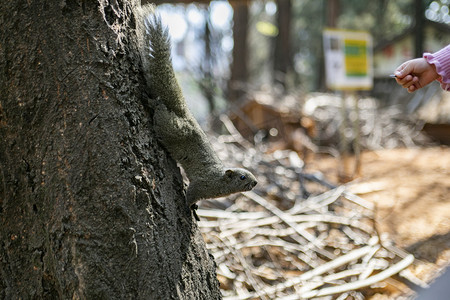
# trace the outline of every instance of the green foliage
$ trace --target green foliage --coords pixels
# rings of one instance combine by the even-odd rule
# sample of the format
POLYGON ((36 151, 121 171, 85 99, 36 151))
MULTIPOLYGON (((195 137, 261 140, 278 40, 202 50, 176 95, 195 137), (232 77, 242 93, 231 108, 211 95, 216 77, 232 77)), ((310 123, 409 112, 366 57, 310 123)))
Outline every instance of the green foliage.
POLYGON ((341 1, 341 12, 338 23, 338 27, 346 29, 363 30, 368 31, 373 35, 375 44, 379 41, 393 38, 412 25, 414 21, 413 17, 414 11, 412 0, 407 0, 389 1, 385 0, 375 1, 368 1, 349 0, 345 1, 341 1))

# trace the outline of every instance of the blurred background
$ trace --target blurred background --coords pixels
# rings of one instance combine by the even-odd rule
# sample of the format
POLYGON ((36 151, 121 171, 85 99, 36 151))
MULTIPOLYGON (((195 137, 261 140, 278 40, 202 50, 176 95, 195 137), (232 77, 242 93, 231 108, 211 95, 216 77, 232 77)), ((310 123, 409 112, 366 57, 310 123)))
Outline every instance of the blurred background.
POLYGON ((171 33, 173 65, 190 108, 210 137, 222 160, 245 166, 257 175, 259 183, 253 196, 248 195, 217 201, 203 201, 198 213, 203 220, 199 224, 218 265, 218 276, 225 299, 298 299, 307 292, 294 286, 275 293, 273 287, 289 279, 308 275, 316 267, 334 261, 333 257, 350 253, 376 241, 385 252, 378 251, 365 262, 374 268, 364 274, 343 279, 341 274, 369 267, 358 259, 321 278, 322 285, 305 282, 325 289, 330 285, 342 287, 342 291, 321 299, 408 299, 425 287, 445 269, 450 260, 450 93, 442 90, 437 81, 410 95, 389 76, 401 63, 427 52, 434 52, 450 44, 450 0, 313 0, 235 0, 223 1, 157 0, 158 10, 171 33), (364 86, 331 87, 326 78, 336 78, 328 61, 325 32, 342 32, 364 34, 364 62, 353 60, 356 64, 367 64, 364 86), (411 253, 416 259, 394 278, 385 279, 357 291, 344 290, 345 283, 361 283, 372 275, 405 263, 411 253), (317 246, 313 239, 300 241, 295 237, 302 232, 297 225, 325 244, 324 248, 302 258, 291 243, 317 246), (343 193, 320 209, 305 206, 314 199, 329 199, 331 192, 343 186, 352 195, 365 198, 359 204, 366 212, 352 206, 356 196, 343 193), (262 222, 268 215, 246 215, 242 212, 261 213, 264 206, 270 215, 284 216, 290 220, 309 217, 317 221, 290 223, 283 219, 286 226, 262 222), (336 217, 357 220, 372 228, 369 234, 338 224, 331 225, 324 220, 336 217), (264 232, 274 230, 279 246, 264 232), (297 232, 279 237, 280 232, 293 229, 297 232), (256 219, 265 224, 254 229, 256 219), (329 276, 340 279, 331 283, 329 276))
POLYGON ((325 28, 368 31, 373 39, 373 88, 368 94, 376 97, 384 103, 398 102, 414 96, 403 94, 388 77, 398 65, 409 59, 420 56, 425 52, 433 52, 450 43, 449 0, 428 1, 424 0, 369 1, 361 0, 331 0, 309 1, 297 0, 261 1, 201 1, 167 1, 156 1, 164 20, 170 28, 172 38, 174 65, 180 76, 185 92, 206 105, 195 105, 195 111, 202 107, 209 109, 195 113, 204 118, 207 112, 221 111, 226 106, 248 100, 254 91, 267 90, 282 94, 320 92, 326 92, 324 56, 322 33, 325 28))
MULTIPOLYGON (((323 96, 318 100, 310 100, 320 93, 340 97, 355 96, 361 107, 362 133, 347 131, 347 143, 351 143, 355 134, 364 136, 358 143, 371 149, 413 145, 415 137, 408 131, 399 133, 403 137, 393 139, 369 126, 364 126, 364 120, 373 119, 375 115, 383 117, 380 123, 382 128, 394 118, 414 123, 436 143, 450 144, 450 112, 448 94, 441 91, 437 82, 413 94, 408 94, 389 77, 400 64, 409 59, 422 56, 424 52, 435 52, 450 43, 450 29, 449 0, 430 1, 426 0, 367 1, 363 0, 322 0, 318 1, 290 0, 269 1, 255 0, 214 1, 158 0, 159 11, 171 31, 173 62, 189 106, 202 125, 214 125, 214 121, 220 113, 226 112, 244 136, 250 140, 261 138, 277 142, 284 142, 292 146, 294 132, 297 126, 318 146, 334 146, 345 137, 336 131, 355 107, 348 103, 351 107, 336 119, 336 109, 342 105, 338 99, 323 96), (330 28, 366 32, 371 38, 368 46, 370 87, 362 89, 353 88, 352 92, 330 89, 326 82, 326 67, 323 43, 323 31, 330 28), (298 122, 279 117, 283 110, 292 112, 298 122), (375 133, 376 139, 363 138, 375 133)), ((345 126, 352 124, 350 119, 345 126)))

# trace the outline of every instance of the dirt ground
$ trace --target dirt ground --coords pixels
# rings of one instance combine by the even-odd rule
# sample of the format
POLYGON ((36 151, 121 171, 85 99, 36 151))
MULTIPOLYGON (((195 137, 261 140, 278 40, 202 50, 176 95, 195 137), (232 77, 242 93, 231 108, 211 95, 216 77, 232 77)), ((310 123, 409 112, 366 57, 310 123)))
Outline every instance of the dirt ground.
MULTIPOLYGON (((396 246, 416 256, 416 261, 409 269, 410 273, 421 281, 430 283, 450 262, 450 147, 433 147, 431 148, 399 149, 364 152, 361 159, 362 165, 360 177, 351 182, 349 186, 351 191, 376 204, 376 219, 380 233, 388 234, 388 238, 394 242, 396 246)), ((331 157, 316 159, 308 163, 308 169, 314 170, 321 170, 331 182, 336 182, 338 161, 331 157)), ((395 299, 400 295, 413 292, 404 286, 397 286, 390 290, 391 295, 387 298, 380 295, 370 299, 395 299)))

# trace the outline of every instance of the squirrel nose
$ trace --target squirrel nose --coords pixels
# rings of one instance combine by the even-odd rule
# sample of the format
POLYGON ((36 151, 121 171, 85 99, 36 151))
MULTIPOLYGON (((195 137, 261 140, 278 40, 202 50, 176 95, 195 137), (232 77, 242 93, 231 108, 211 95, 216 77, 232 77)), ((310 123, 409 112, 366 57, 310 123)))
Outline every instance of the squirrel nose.
POLYGON ((252 186, 255 187, 256 186, 258 182, 256 180, 252 182, 252 186))

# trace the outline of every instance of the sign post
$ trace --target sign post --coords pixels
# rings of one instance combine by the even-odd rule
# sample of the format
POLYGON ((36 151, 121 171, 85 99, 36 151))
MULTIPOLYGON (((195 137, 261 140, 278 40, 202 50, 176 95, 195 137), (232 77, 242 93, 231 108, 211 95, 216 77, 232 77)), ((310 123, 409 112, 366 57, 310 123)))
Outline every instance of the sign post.
POLYGON ((323 33, 323 40, 326 74, 326 84, 329 89, 345 92, 342 98, 342 120, 340 128, 340 143, 341 165, 339 172, 340 179, 350 179, 355 175, 360 173, 361 160, 360 159, 360 145, 359 141, 360 133, 358 100, 355 94, 357 91, 368 90, 372 89, 373 85, 372 50, 372 40, 371 36, 368 32, 360 31, 353 31, 333 29, 326 29, 323 33), (346 120, 348 115, 346 101, 347 98, 353 98, 355 114, 353 121, 353 149, 355 153, 355 163, 353 174, 350 175, 348 164, 349 154, 349 147, 346 134, 347 124, 346 120))

